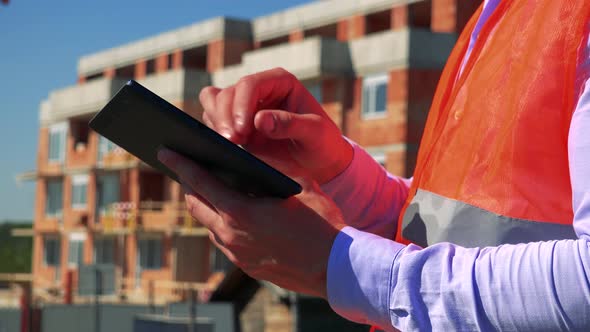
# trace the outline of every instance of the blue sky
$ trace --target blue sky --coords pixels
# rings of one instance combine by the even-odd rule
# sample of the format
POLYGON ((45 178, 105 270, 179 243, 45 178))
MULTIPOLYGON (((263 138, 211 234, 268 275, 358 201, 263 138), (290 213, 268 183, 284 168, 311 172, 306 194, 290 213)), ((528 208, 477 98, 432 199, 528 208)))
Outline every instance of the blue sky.
POLYGON ((75 84, 77 60, 81 56, 216 16, 251 18, 308 2, 310 0, 251 0, 245 1, 229 0, 173 1, 133 0, 117 1, 113 0, 93 1, 66 0, 58 1, 34 1, 12 0, 8 6, 0 6, 0 154, 0 221, 6 219, 32 219, 35 185, 31 183, 16 184, 15 175, 27 170, 34 170, 36 163, 38 128, 38 106, 51 90, 75 84))

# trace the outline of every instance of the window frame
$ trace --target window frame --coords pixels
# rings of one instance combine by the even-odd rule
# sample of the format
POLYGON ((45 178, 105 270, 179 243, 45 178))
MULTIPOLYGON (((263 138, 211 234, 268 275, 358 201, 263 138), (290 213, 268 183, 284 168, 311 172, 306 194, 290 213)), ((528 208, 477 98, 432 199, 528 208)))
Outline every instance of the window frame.
POLYGON ((139 265, 142 271, 149 270, 159 270, 164 267, 163 256, 163 236, 159 235, 142 236, 138 241, 139 257, 139 265), (158 244, 155 246, 150 248, 149 244, 158 244), (150 258, 154 259, 150 263, 150 258))
POLYGON ((49 126, 48 149, 48 162, 53 163, 63 163, 65 160, 67 140, 68 122, 59 122, 49 126), (57 152, 57 156, 52 156, 52 143, 54 135, 58 135, 58 144, 62 144, 58 148, 57 152))
POLYGON ((78 268, 79 266, 84 264, 84 245, 87 238, 86 233, 70 233, 68 241, 69 241, 68 246, 68 266, 72 268, 78 268), (76 245, 76 250, 73 250, 74 246, 73 247, 74 242, 76 245))
POLYGON ((47 235, 43 237, 43 265, 46 267, 52 267, 56 268, 60 266, 61 256, 61 244, 59 236, 53 235, 47 235), (48 254, 48 245, 49 241, 53 243, 53 253, 55 256, 54 260, 50 262, 48 254))
POLYGON ((381 73, 364 77, 362 81, 361 102, 361 119, 377 119, 387 117, 387 91, 389 84, 389 73, 381 73), (377 91, 379 86, 385 84, 385 94, 384 109, 380 110, 376 110, 377 98, 377 91), (367 94, 369 95, 368 110, 367 107, 367 94))
POLYGON ((114 236, 102 236, 94 238, 93 262, 96 264, 115 264, 115 246, 116 244, 114 236), (108 260, 103 259, 107 256, 110 256, 108 260), (104 249, 110 247, 109 251, 104 249), (110 246, 105 246, 106 243, 110 246), (105 255, 106 252, 109 255, 105 255))
POLYGON ((71 180, 71 205, 72 209, 78 210, 82 210, 87 208, 88 202, 88 190, 89 174, 75 174, 77 175, 72 175, 71 180), (76 192, 75 187, 83 186, 84 190, 80 193, 84 193, 84 202, 76 202, 76 192))
POLYGON ((97 181, 97 199, 98 199, 96 208, 100 215, 106 215, 109 211, 109 206, 120 201, 121 199, 121 175, 116 172, 110 172, 98 176, 97 181), (116 178, 116 184, 114 192, 116 192, 116 197, 107 201, 110 203, 105 203, 103 195, 106 195, 104 183, 109 182, 104 179, 113 179, 116 178))
POLYGON ((45 183, 45 210, 45 216, 50 218, 55 217, 61 217, 63 213, 64 206, 64 201, 63 197, 64 193, 64 187, 63 178, 49 178, 45 183), (49 211, 52 202, 51 197, 53 197, 52 193, 52 189, 50 189, 54 185, 60 185, 59 195, 57 196, 59 200, 59 205, 57 201, 55 206, 60 206, 54 211, 49 211))
POLYGON ((116 150, 118 147, 116 144, 109 140, 105 137, 101 135, 99 135, 99 139, 97 151, 97 160, 100 165, 103 161, 104 157, 116 150))

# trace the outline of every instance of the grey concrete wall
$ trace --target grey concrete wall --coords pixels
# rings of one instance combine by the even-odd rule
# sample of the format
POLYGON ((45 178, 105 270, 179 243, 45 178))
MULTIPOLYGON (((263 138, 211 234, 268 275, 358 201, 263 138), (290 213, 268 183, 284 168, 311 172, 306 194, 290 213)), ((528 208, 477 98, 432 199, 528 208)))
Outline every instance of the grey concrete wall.
POLYGON ((241 64, 225 68, 213 74, 213 84, 222 87, 228 86, 235 83, 240 77, 260 71, 277 67, 282 67, 291 72, 301 80, 313 79, 320 77, 346 75, 355 75, 360 76, 403 68, 442 68, 457 38, 455 34, 447 34, 433 33, 428 30, 422 29, 407 28, 393 31, 393 30, 373 34, 346 43, 327 38, 315 37, 309 38, 297 43, 283 44, 246 53, 241 64))
MULTIPOLYGON (((96 332, 132 332, 134 320, 137 315, 149 313, 149 306, 131 305, 101 304, 99 314, 99 331, 95 331, 96 324, 95 317, 95 307, 89 304, 87 305, 48 305, 42 309, 41 328, 41 332, 52 332, 56 331, 65 332, 77 332, 81 331, 96 332)), ((155 314, 161 314, 163 311, 163 307, 156 307, 155 314)))
POLYGON ((42 125, 64 120, 77 115, 91 114, 100 110, 110 99, 125 83, 127 79, 114 79, 102 78, 88 82, 85 84, 72 86, 54 91, 50 93, 48 101, 41 104, 40 118, 42 125))
POLYGON ((198 91, 205 86, 211 84, 211 79, 209 74, 204 71, 179 69, 148 76, 138 82, 171 103, 188 99, 194 99, 198 96, 198 91))
MULTIPOLYGON (((115 78, 116 79, 100 78, 81 85, 72 86, 55 91, 50 94, 49 99, 42 102, 40 106, 40 120, 42 126, 65 120, 74 116, 96 113, 105 106, 108 102, 127 81, 127 79, 115 78)), ((150 75, 138 82, 170 102, 174 102, 197 98, 199 89, 211 84, 211 78, 208 73, 196 70, 184 69, 179 69, 150 75)))
POLYGON ((244 39, 251 38, 251 26, 249 21, 222 17, 218 17, 166 32, 134 42, 103 51, 81 57, 78 64, 78 71, 79 75, 91 75, 100 72, 106 68, 111 67, 120 67, 132 64, 138 59, 142 58, 147 59, 152 58, 163 52, 169 52, 176 49, 187 49, 205 45, 212 40, 227 38, 235 38, 244 39))
POLYGON ((286 35, 293 30, 299 29, 303 30, 334 23, 343 18, 360 14, 366 14, 383 10, 399 5, 422 1, 417 0, 330 0, 328 1, 316 1, 265 16, 257 18, 252 21, 220 17, 207 20, 130 43, 81 57, 78 64, 78 74, 85 76, 99 73, 106 68, 130 65, 140 58, 148 59, 156 56, 161 53, 207 45, 208 41, 225 38, 264 40, 286 35))
MULTIPOLYGON (((189 321, 185 318, 172 318, 163 316, 159 317, 141 316, 135 319, 133 332, 185 332, 189 331, 189 321)), ((192 331, 199 332, 218 332, 219 330, 215 328, 215 324, 209 320, 197 319, 197 321, 193 323, 192 331)), ((233 330, 226 332, 234 332, 233 330)))
POLYGON ((222 87, 234 84, 240 77, 257 72, 277 67, 282 67, 294 74, 301 80, 310 79, 325 75, 350 72, 351 67, 347 43, 340 42, 336 40, 318 37, 312 37, 297 43, 284 44, 253 51, 244 54, 241 64, 225 68, 213 74, 213 84, 222 87))
POLYGON ((20 331, 20 325, 21 313, 20 309, 16 308, 0 308, 0 332, 11 332, 15 331, 16 332, 20 331))
POLYGON ((265 16, 257 18, 253 22, 254 37, 257 41, 270 39, 285 35, 294 30, 300 29, 303 30, 312 28, 337 22, 340 19, 354 15, 371 13, 383 10, 399 5, 423 1, 423 0, 326 0, 324 1, 316 1, 265 16))
POLYGON ((355 73, 360 76, 368 74, 401 68, 432 69, 443 67, 456 41, 457 35, 451 34, 433 33, 425 29, 406 28, 401 30, 387 31, 367 36, 350 42, 350 50, 355 73))
MULTIPOLYGON (((232 303, 208 303, 204 304, 198 304, 195 309, 196 317, 210 319, 215 327, 213 332, 232 332, 237 331, 235 311, 234 307, 232 303)), ((172 303, 168 308, 170 316, 175 317, 188 317, 189 311, 189 307, 188 303, 172 303)))

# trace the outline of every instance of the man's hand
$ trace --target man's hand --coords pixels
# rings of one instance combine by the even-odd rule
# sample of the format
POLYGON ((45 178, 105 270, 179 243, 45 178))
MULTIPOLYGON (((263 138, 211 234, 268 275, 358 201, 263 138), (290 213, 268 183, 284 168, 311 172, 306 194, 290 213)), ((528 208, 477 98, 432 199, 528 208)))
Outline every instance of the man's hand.
POLYGON ((224 89, 209 87, 203 89, 200 94, 200 101, 204 108, 203 120, 207 125, 235 143, 241 145, 274 167, 291 176, 303 173, 309 174, 320 184, 327 182, 343 171, 349 164, 352 159, 353 150, 349 143, 343 138, 338 128, 304 86, 290 73, 281 68, 277 68, 244 77, 231 87, 224 89))
POLYGON ((331 200, 322 193, 315 182, 299 179, 304 191, 300 194, 285 200, 265 198, 252 198, 234 191, 226 187, 193 162, 165 148, 158 153, 159 160, 177 174, 186 192, 185 197, 188 209, 192 217, 209 229, 211 241, 237 266, 254 278, 270 281, 282 287, 296 291, 326 298, 326 280, 327 266, 332 244, 339 231, 344 225, 340 211, 331 200))

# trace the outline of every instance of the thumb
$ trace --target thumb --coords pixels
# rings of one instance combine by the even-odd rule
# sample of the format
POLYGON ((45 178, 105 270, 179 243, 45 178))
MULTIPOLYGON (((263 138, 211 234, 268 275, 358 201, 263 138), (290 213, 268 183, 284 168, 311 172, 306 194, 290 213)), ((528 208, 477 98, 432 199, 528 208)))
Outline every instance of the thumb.
POLYGON ((326 124, 326 119, 319 115, 315 114, 298 114, 281 110, 261 110, 255 115, 254 122, 255 128, 265 136, 272 139, 291 139, 305 143, 310 140, 314 140, 317 136, 321 134, 326 124))

